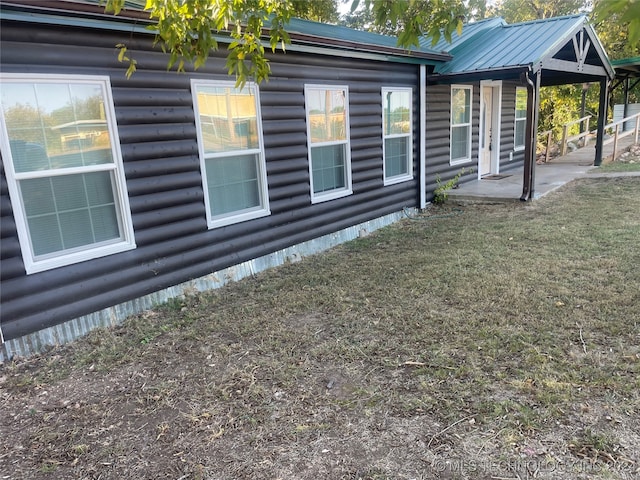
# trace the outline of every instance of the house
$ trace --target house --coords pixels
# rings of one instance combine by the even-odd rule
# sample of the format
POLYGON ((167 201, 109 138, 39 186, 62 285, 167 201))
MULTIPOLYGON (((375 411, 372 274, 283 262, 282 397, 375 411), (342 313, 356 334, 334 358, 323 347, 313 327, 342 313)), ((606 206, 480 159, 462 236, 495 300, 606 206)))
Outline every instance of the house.
MULTIPOLYGON (((631 57, 612 61, 611 63, 614 67, 616 75, 615 79, 611 86, 610 93, 622 86, 622 103, 613 106, 613 121, 615 122, 640 113, 640 103, 630 103, 630 92, 640 84, 640 57, 631 57)), ((624 130, 632 130, 635 126, 631 120, 624 124, 624 130)))
MULTIPOLYGON (((514 59, 502 54, 500 65, 471 55, 483 51, 493 59, 488 40, 508 43, 515 28, 497 19, 469 25, 450 45, 424 45, 410 52, 396 47, 395 38, 300 20, 290 23, 292 44, 285 53, 270 54, 270 82, 238 89, 225 73, 223 53, 214 53, 205 67, 182 75, 166 71, 166 56, 153 45, 153 38, 136 15, 108 16, 95 2, 33 1, 0 4, 1 66, 0 287, 2 350, 0 360, 37 351, 72 339, 98 326, 113 325, 156 304, 187 293, 215 288, 228 282, 325 249, 399 220, 406 209, 424 208, 433 196, 436 174, 449 179, 465 166, 475 171, 467 179, 533 160, 530 138, 535 138, 534 113, 538 89, 547 79, 609 82, 608 60, 584 17, 559 18, 553 48, 528 49, 529 57, 514 59), (125 39, 138 62, 138 72, 127 80, 114 46, 125 39), (551 73, 570 67, 564 76, 551 73)), ((540 33, 548 24, 532 22, 532 30, 540 33)))
MULTIPOLYGON (((490 19, 467 25, 460 35, 454 34, 451 44, 441 41, 433 47, 451 54, 452 60, 439 64, 428 78, 427 109, 441 113, 451 107, 451 146, 448 166, 444 154, 440 162, 427 160, 427 167, 432 166, 444 176, 451 175, 452 168, 473 167, 477 180, 512 166, 525 164, 525 170, 521 200, 533 199, 535 184, 535 155, 540 87, 567 84, 591 82, 600 84, 600 101, 595 164, 599 165, 602 160, 602 143, 606 116, 609 85, 614 77, 614 71, 595 32, 583 14, 532 21, 509 25, 501 19, 490 19), (457 139, 461 141, 457 147, 452 143, 457 139)), ((443 132, 432 131, 427 124, 427 158, 431 157, 435 148, 446 149, 443 132)))

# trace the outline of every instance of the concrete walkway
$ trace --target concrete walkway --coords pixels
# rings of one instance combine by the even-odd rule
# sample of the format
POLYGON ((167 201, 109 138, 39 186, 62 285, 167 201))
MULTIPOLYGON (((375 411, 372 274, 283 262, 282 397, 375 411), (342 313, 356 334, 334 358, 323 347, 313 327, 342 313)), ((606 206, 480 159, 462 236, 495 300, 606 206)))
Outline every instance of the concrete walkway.
MULTIPOLYGON (((575 179, 586 175, 590 178, 620 176, 640 176, 640 172, 610 173, 587 173, 594 168, 595 146, 588 146, 569 153, 561 157, 554 158, 550 162, 535 166, 535 185, 533 199, 538 199, 575 179)), ((500 202, 519 201, 522 194, 523 185, 524 167, 520 166, 499 172, 501 178, 476 180, 463 183, 459 187, 448 192, 449 198, 453 201, 478 202, 500 202)), ((624 138, 619 144, 618 151, 623 151, 629 148, 633 142, 633 138, 629 136, 624 138)), ((612 143, 604 146, 603 157, 611 156, 613 148, 612 143)))

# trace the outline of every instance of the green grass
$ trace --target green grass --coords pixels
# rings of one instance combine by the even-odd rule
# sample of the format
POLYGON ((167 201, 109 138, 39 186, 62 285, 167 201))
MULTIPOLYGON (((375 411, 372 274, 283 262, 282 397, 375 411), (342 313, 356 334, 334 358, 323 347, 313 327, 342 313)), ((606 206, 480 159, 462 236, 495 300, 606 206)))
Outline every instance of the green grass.
POLYGON ((606 163, 596 168, 589 170, 589 173, 613 173, 636 172, 640 172, 640 164, 639 160, 634 163, 626 163, 617 161, 615 162, 606 163))
MULTIPOLYGON (((4 401, 5 418, 29 418, 3 437, 4 449, 22 458, 23 472, 77 477, 87 474, 109 478, 144 475, 204 478, 410 478, 438 459, 517 461, 532 443, 544 445, 566 464, 584 459, 604 465, 601 478, 618 478, 617 468, 636 465, 640 458, 629 446, 637 445, 640 414, 640 311, 638 266, 640 262, 640 198, 637 178, 580 180, 535 203, 465 207, 462 215, 407 220, 304 261, 278 268, 210 293, 190 296, 134 318, 122 327, 96 332, 70 346, 24 362, 5 365, 3 387, 14 401, 4 401), (51 406, 69 400, 80 406, 49 413, 42 405, 42 390, 51 406), (122 452, 144 451, 139 460, 124 460, 122 452)), ((485 469, 486 477, 515 478, 514 472, 485 469)), ((451 210, 445 206, 426 213, 441 215, 451 210)))

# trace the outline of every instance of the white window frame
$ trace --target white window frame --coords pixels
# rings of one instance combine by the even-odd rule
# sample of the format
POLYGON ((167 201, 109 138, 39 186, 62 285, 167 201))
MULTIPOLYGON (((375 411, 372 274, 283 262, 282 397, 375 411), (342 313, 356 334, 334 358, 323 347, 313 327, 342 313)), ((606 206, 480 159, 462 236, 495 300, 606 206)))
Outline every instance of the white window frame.
POLYGON ((469 85, 451 85, 450 102, 451 103, 450 110, 450 144, 453 137, 453 129, 457 127, 463 127, 468 126, 468 136, 467 141, 468 157, 452 159, 453 150, 450 146, 450 166, 468 163, 472 162, 472 135, 473 113, 473 86, 469 85), (453 99, 454 91, 458 89, 469 90, 469 122, 467 123, 453 124, 454 113, 453 111, 454 105, 453 99))
POLYGON ((103 96, 105 114, 110 140, 113 163, 27 172, 16 172, 14 166, 4 114, 4 110, 0 107, 0 139, 5 165, 5 172, 24 264, 27 275, 130 250, 136 248, 124 170, 109 76, 21 74, 1 73, 0 81, 46 84, 46 83, 91 84, 100 86, 103 96), (34 252, 19 184, 20 180, 99 172, 112 172, 114 195, 114 200, 118 203, 117 215, 121 239, 101 242, 91 245, 55 252, 37 257, 34 252))
POLYGON ((256 120, 258 133, 258 148, 215 153, 205 153, 197 94, 197 86, 204 86, 236 89, 236 82, 228 81, 197 79, 191 79, 191 87, 197 132, 197 136, 200 165, 206 211, 207 227, 211 229, 268 216, 271 214, 269 202, 262 124, 260 94, 258 85, 253 82, 247 82, 244 88, 252 88, 255 93, 256 120), (206 160, 241 155, 239 154, 258 155, 258 185, 261 206, 226 213, 214 216, 212 212, 207 182, 206 165, 206 160))
POLYGON ((350 139, 349 100, 349 93, 348 86, 342 85, 304 84, 305 104, 305 116, 307 127, 307 139, 308 161, 310 180, 311 203, 318 203, 348 196, 353 193, 352 188, 351 156, 350 139), (344 95, 345 109, 345 140, 320 142, 313 143, 311 135, 310 110, 307 98, 308 92, 314 90, 342 90, 344 95), (334 145, 344 145, 345 151, 345 166, 344 164, 346 178, 345 187, 324 192, 316 193, 314 192, 312 152, 312 148, 319 147, 332 146, 334 145))
POLYGON ((383 143, 382 141, 383 151, 383 177, 385 186, 412 180, 414 178, 413 169, 413 157, 414 153, 413 148, 413 89, 408 87, 382 87, 382 127, 383 143), (385 118, 384 113, 387 100, 387 94, 394 92, 405 92, 409 93, 409 133, 393 134, 385 135, 385 118), (407 152, 406 167, 406 173, 394 176, 388 177, 386 170, 386 140, 393 138, 404 138, 408 138, 409 147, 407 152))
POLYGON ((517 118, 517 111, 518 113, 517 104, 517 96, 519 91, 525 91, 525 98, 527 95, 527 91, 526 87, 516 87, 515 103, 514 112, 514 151, 522 151, 525 149, 526 141, 526 119, 527 121, 526 112, 526 105, 525 108, 525 114, 524 118, 517 118), (518 122, 522 122, 524 125, 524 131, 525 135, 524 143, 521 145, 516 144, 516 135, 518 122))

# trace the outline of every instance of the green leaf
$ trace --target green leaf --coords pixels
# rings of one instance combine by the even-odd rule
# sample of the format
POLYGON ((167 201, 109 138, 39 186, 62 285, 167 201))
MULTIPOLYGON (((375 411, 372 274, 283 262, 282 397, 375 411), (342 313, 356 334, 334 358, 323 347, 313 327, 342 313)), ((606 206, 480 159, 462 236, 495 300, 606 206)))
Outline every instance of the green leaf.
POLYGON ((118 59, 119 62, 123 62, 125 55, 127 49, 126 48, 123 44, 119 44, 115 46, 118 48, 119 48, 118 59))

